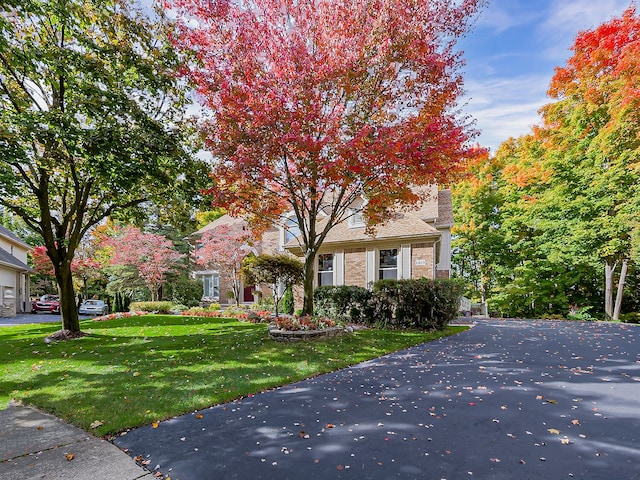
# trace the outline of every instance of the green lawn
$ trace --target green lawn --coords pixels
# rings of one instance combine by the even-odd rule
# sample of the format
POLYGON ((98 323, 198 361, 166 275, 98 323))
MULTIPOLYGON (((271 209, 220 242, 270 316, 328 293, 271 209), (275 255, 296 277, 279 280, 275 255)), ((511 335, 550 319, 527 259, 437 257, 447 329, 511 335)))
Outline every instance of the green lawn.
POLYGON ((266 324, 243 323, 230 319, 150 315, 102 322, 81 321, 81 328, 90 335, 81 339, 48 344, 42 340, 60 327, 56 324, 24 325, 0 328, 0 408, 5 408, 11 398, 40 408, 98 435, 110 434, 244 396, 337 369, 443 336, 459 332, 465 327, 456 327, 437 333, 365 330, 320 341, 289 343, 278 343, 268 337, 266 324), (96 420, 105 424, 91 431, 90 426, 96 420))

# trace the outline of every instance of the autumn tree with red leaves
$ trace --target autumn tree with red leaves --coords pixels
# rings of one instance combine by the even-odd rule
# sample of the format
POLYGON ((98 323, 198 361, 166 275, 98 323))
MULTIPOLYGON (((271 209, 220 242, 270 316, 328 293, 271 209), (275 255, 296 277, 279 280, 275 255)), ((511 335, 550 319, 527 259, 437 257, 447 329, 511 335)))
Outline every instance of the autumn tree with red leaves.
POLYGON ((216 228, 205 232, 199 240, 199 246, 194 252, 196 264, 206 268, 218 268, 220 276, 226 280, 231 287, 235 303, 239 305, 239 298, 241 282, 241 269, 243 259, 254 250, 252 231, 238 227, 233 227, 229 225, 221 225, 216 228))
POLYGON ((477 152, 469 143, 473 133, 468 120, 457 110, 456 101, 461 92, 461 56, 455 49, 456 40, 465 33, 469 19, 478 11, 481 0, 315 0, 303 2, 291 0, 256 0, 248 3, 229 0, 165 0, 165 4, 177 17, 173 43, 189 57, 181 73, 193 83, 202 101, 211 111, 211 118, 201 123, 207 149, 219 160, 213 176, 214 184, 209 192, 233 215, 245 217, 254 227, 281 224, 286 215, 293 215, 300 229, 300 243, 305 256, 304 313, 313 312, 313 271, 316 255, 329 230, 355 213, 351 207, 361 197, 365 198, 364 213, 370 226, 384 222, 395 209, 418 203, 422 198, 411 190, 412 185, 425 185, 445 181, 462 161, 477 152))
POLYGON ((160 287, 166 282, 167 274, 176 270, 178 263, 185 256, 176 251, 172 243, 163 236, 150 233, 146 233, 135 227, 127 227, 120 230, 116 235, 105 238, 103 246, 111 249, 110 264, 134 267, 145 284, 150 291, 152 301, 157 300, 160 287))

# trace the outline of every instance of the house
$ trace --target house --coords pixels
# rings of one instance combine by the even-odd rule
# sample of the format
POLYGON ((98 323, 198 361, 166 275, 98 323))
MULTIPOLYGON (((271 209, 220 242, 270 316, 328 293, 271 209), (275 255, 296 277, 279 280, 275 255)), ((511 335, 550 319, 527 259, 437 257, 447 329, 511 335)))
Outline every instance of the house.
POLYGON ((27 255, 32 248, 6 228, 0 225, 0 316, 11 317, 19 313, 29 312, 31 308, 29 299, 30 295, 30 289, 29 275, 34 271, 27 264, 27 255))
MULTIPOLYGON (((222 271, 219 266, 212 265, 208 267, 202 267, 197 264, 198 251, 202 246, 201 238, 208 232, 221 228, 229 234, 233 234, 248 229, 247 222, 242 219, 232 217, 228 215, 223 215, 187 237, 186 240, 193 246, 192 259, 193 275, 203 283, 203 291, 202 304, 208 304, 212 303, 227 304, 234 303, 234 299, 228 295, 232 289, 231 280, 227 272, 222 271)), ((255 245, 255 253, 275 253, 270 246, 277 235, 277 229, 272 229, 264 234, 259 245, 255 245), (267 250, 263 249, 263 245, 267 245, 267 250)), ((253 303, 255 287, 251 285, 247 286, 242 285, 239 292, 239 303, 253 303)))
MULTIPOLYGON (((450 277, 451 249, 451 228, 453 224, 453 215, 451 194, 450 190, 439 190, 434 186, 424 190, 426 201, 415 209, 395 213, 393 218, 383 225, 376 227, 374 235, 369 235, 366 231, 366 225, 362 216, 357 214, 333 228, 326 237, 317 255, 315 280, 316 286, 327 285, 350 285, 366 287, 379 279, 444 278, 450 277)), ((302 250, 294 238, 285 245, 285 249, 296 255, 302 255, 302 250)))
MULTIPOLYGON (((421 193, 425 201, 414 209, 398 212, 386 223, 377 227, 372 235, 367 233, 364 218, 358 214, 358 206, 354 206, 353 215, 347 220, 337 225, 329 232, 318 253, 316 261, 315 286, 330 285, 352 285, 366 287, 379 279, 449 278, 451 265, 451 229, 453 222, 451 190, 438 190, 437 186, 421 188, 421 193)), ((302 257, 303 252, 297 237, 299 233, 295 220, 292 216, 281 225, 275 226, 265 233, 258 252, 272 254, 286 252, 302 257)), ((201 278, 204 286, 204 300, 226 303, 223 293, 228 290, 218 269, 195 271, 196 277, 201 278)), ((246 228, 246 222, 225 215, 192 235, 190 239, 198 239, 205 232, 223 225, 233 225, 237 228, 246 228)), ((244 288, 240 301, 247 304, 253 301, 253 286, 244 288)))

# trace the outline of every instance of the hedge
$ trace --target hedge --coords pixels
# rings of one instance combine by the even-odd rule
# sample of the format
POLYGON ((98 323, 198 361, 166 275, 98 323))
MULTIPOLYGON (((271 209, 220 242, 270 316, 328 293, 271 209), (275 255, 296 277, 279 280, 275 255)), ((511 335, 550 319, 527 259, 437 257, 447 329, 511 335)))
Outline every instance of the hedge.
POLYGON ((421 279, 393 280, 381 280, 374 283, 372 290, 360 287, 348 286, 326 286, 317 288, 314 292, 314 300, 317 314, 338 320, 373 325, 379 325, 389 328, 415 328, 424 330, 443 329, 452 320, 458 316, 459 303, 463 288, 458 281, 447 279, 438 279, 434 280, 423 278, 421 279))
POLYGON ((132 302, 129 306, 130 311, 142 311, 162 313, 168 313, 172 310, 173 302, 167 301, 145 301, 141 302, 132 302))
POLYGON ((345 322, 362 323, 366 324, 371 323, 373 316, 373 305, 371 302, 372 292, 365 288, 354 286, 323 286, 314 289, 314 310, 317 315, 332 318, 339 321, 345 322))

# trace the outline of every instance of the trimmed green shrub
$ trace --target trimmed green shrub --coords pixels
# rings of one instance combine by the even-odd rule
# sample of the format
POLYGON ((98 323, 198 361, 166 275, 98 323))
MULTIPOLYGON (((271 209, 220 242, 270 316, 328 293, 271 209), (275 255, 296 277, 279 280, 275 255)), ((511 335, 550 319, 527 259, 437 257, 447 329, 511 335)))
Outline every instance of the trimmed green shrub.
POLYGON ((354 286, 322 286, 314 289, 314 310, 316 315, 332 318, 343 322, 347 322, 371 324, 373 321, 373 309, 371 301, 372 293, 366 288, 354 286))
POLYGON ((434 280, 422 278, 407 280, 381 280, 374 283, 372 299, 376 323, 393 328, 416 328, 424 330, 439 329, 444 329, 449 322, 457 317, 460 298, 464 289, 459 281, 447 279, 438 279, 434 280))
POLYGON ((132 302, 129 306, 130 311, 143 311, 148 312, 169 313, 172 309, 173 303, 169 301, 146 301, 142 302, 132 302))
POLYGON ((203 291, 203 285, 201 280, 191 278, 183 275, 166 283, 163 287, 163 298, 166 300, 171 300, 173 303, 180 304, 190 307, 198 306, 202 297, 203 291))
POLYGON ((640 312, 629 312, 631 313, 620 314, 620 321, 621 321, 625 323, 640 324, 640 312))
POLYGON ((294 311, 294 299, 292 287, 288 286, 285 291, 282 298, 281 302, 282 308, 282 313, 289 315, 293 315, 294 311))

